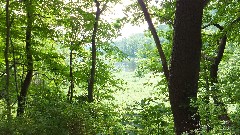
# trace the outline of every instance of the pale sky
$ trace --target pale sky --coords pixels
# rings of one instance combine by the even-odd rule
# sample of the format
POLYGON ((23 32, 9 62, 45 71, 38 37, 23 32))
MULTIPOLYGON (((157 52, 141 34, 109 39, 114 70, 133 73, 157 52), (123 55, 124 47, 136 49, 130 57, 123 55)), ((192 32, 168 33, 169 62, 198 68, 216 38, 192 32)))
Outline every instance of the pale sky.
MULTIPOLYGON (((124 26, 120 32, 121 32, 122 36, 118 37, 118 39, 120 39, 124 37, 129 37, 129 36, 137 33, 141 33, 149 27, 147 26, 146 22, 141 23, 143 24, 139 24, 142 26, 133 26, 132 24, 128 23, 124 25, 124 26)), ((112 9, 112 14, 111 14, 107 17, 110 19, 115 19, 119 18, 124 17, 123 9, 128 5, 132 3, 133 2, 135 1, 131 0, 122 0, 122 1, 121 5, 120 3, 114 6, 114 9, 112 9)))
MULTIPOLYGON (((145 21, 141 23, 140 22, 140 26, 135 26, 137 25, 133 26, 133 25, 129 23, 125 24, 121 31, 122 36, 121 36, 118 38, 129 37, 129 36, 137 33, 141 33, 148 29, 148 26, 146 21, 145 21)), ((118 4, 115 6, 114 7, 115 12, 114 13, 116 14, 113 14, 113 18, 116 17, 116 18, 120 17, 124 17, 124 14, 122 10, 123 10, 125 6, 131 4, 133 2, 138 1, 136 0, 122 0, 122 4, 118 4)), ((152 0, 151 3, 151 5, 156 5, 156 0, 152 0)), ((163 0, 157 0, 158 2, 163 0)), ((159 5, 158 3, 157 5, 159 5)))
POLYGON ((146 31, 148 29, 148 25, 146 23, 142 24, 141 28, 140 26, 134 26, 128 23, 127 25, 126 23, 121 31, 122 37, 119 38, 125 37, 129 37, 131 35, 138 33, 143 33, 145 29, 146 31))

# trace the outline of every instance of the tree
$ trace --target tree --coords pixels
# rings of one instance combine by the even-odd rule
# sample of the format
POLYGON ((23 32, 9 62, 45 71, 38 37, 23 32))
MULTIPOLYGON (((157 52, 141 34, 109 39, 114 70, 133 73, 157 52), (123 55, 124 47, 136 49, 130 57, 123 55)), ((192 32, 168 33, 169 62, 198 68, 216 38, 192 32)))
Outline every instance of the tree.
POLYGON ((164 73, 167 80, 169 80, 168 84, 169 92, 169 96, 174 119, 175 131, 177 135, 179 135, 185 132, 191 133, 200 128, 199 122, 200 118, 197 112, 199 108, 191 105, 191 100, 197 100, 198 83, 200 64, 201 48, 202 44, 201 37, 201 32, 202 18, 204 5, 206 5, 207 1, 204 2, 200 0, 195 1, 187 0, 180 0, 176 2, 176 8, 174 29, 173 46, 171 61, 170 71, 169 72, 166 64, 166 59, 162 50, 160 42, 158 36, 151 20, 150 16, 144 3, 142 0, 138 0, 150 29, 155 40, 156 45, 159 51, 159 54, 163 64, 162 63, 164 73))
POLYGON ((33 19, 32 4, 32 0, 27 0, 23 2, 25 2, 25 6, 27 14, 27 19, 26 36, 26 40, 25 38, 26 45, 26 49, 27 67, 27 73, 24 81, 21 87, 20 95, 18 97, 18 103, 17 116, 21 116, 24 112, 24 110, 26 102, 27 93, 32 80, 33 72, 33 65, 32 48, 32 31, 33 19))
POLYGON ((158 52, 162 62, 163 71, 166 79, 168 82, 169 78, 169 71, 165 55, 161 46, 160 40, 157 34, 157 32, 152 22, 150 15, 147 10, 145 3, 144 4, 143 0, 138 0, 138 2, 140 5, 144 14, 145 18, 148 23, 149 27, 149 31, 150 30, 155 42, 156 46, 158 50, 158 52))
MULTIPOLYGON (((218 46, 216 50, 216 56, 211 57, 206 55, 207 54, 203 54, 203 56, 206 60, 210 61, 211 64, 208 70, 209 70, 209 81, 207 77, 206 79, 206 83, 208 92, 208 95, 206 95, 206 103, 209 103, 209 96, 212 95, 213 100, 216 107, 220 108, 220 111, 218 116, 219 120, 225 121, 227 127, 229 127, 232 123, 227 111, 227 107, 224 103, 221 98, 221 94, 222 94, 218 87, 218 76, 220 62, 222 61, 224 55, 225 49, 227 45, 227 36, 228 32, 231 32, 231 30, 234 24, 239 22, 240 21, 240 17, 238 17, 238 18, 232 21, 232 20, 229 21, 225 27, 225 28, 219 24, 217 23, 211 24, 211 23, 203 27, 203 29, 205 29, 211 26, 213 26, 219 29, 220 32, 218 33, 221 33, 219 38, 220 38, 217 43, 218 46), (210 86, 212 90, 210 92, 209 88, 210 86), (210 80, 210 84, 209 82, 210 80)), ((213 127, 209 127, 209 131, 213 127)))
MULTIPOLYGON (((207 5, 209 0, 165 0, 158 3, 151 0, 139 0, 128 8, 126 15, 132 14, 133 19, 129 16, 125 18, 110 20, 110 9, 121 0, 92 1, 62 0, 41 0, 37 1, 31 0, 6 0, 0 2, 0 19, 1 23, 0 28, 0 83, 0 112, 0 134, 127 134, 166 134, 184 134, 195 134, 197 130, 201 130, 199 134, 218 134, 223 132, 227 134, 240 134, 239 128, 240 82, 239 30, 240 24, 238 0, 228 1, 224 0, 212 1, 207 5), (114 62, 122 60, 127 57, 119 49, 129 55, 128 59, 134 59, 144 63, 140 64, 139 76, 149 71, 149 76, 131 79, 132 83, 125 84, 120 78, 114 66, 114 62), (119 90, 126 93, 125 86, 136 82, 155 87, 141 87, 153 94, 149 97, 140 99, 131 105, 121 106, 113 99, 120 95, 114 92, 119 90), (147 21, 150 31, 125 38, 114 46, 111 41, 117 36, 122 23, 126 20, 130 20, 134 23, 141 23, 144 16, 147 21), (18 115, 23 117, 16 117, 12 116, 16 110, 18 115), (170 98, 171 107, 167 104, 170 98), (130 11, 136 9, 136 13, 130 11), (5 102, 1 101, 4 96, 5 102), (200 50, 202 56, 200 61, 200 50), (173 52, 170 51, 173 45, 173 52), (142 10, 138 9, 141 5, 142 10)), ((129 90, 134 96, 139 92, 140 88, 133 85, 129 90)))
POLYGON ((10 74, 9 59, 9 55, 10 39, 10 14, 9 7, 10 3, 9 5, 10 0, 6 0, 6 4, 5 8, 6 12, 6 44, 4 54, 5 60, 6 76, 6 82, 5 87, 6 95, 7 111, 7 118, 10 123, 11 117, 11 109, 10 94, 9 90, 10 82, 10 74))
POLYGON ((198 83, 200 64, 201 48, 202 44, 201 37, 201 31, 203 8, 203 2, 200 0, 195 1, 189 0, 180 0, 175 4, 177 4, 176 9, 174 29, 173 46, 171 62, 169 82, 169 94, 172 111, 173 112, 176 134, 180 135, 184 132, 189 132, 196 130, 201 126, 199 124, 200 118, 197 112, 198 108, 195 106, 191 106, 191 100, 197 100, 198 83))
POLYGON ((89 102, 93 102, 94 98, 93 100, 93 95, 94 81, 96 69, 96 39, 98 27, 98 23, 101 12, 100 9, 100 2, 99 4, 98 0, 95 0, 96 6, 97 8, 95 20, 92 37, 92 64, 90 77, 88 85, 88 98, 89 102))

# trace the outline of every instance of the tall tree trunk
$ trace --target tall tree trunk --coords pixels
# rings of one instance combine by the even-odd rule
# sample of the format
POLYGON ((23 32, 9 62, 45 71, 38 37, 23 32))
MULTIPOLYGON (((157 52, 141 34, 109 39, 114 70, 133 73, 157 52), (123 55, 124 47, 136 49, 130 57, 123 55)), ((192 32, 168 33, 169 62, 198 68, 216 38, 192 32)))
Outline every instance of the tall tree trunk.
POLYGON ((27 67, 27 73, 24 81, 21 87, 20 95, 18 97, 18 103, 17 116, 21 116, 24 112, 24 110, 26 102, 26 98, 29 86, 30 86, 32 80, 33 70, 33 64, 32 51, 31 42, 32 38, 31 36, 32 30, 33 16, 31 8, 32 8, 31 0, 26 0, 25 3, 27 15, 27 20, 26 37, 26 49, 27 67))
POLYGON ((176 3, 176 9, 174 29, 173 46, 173 50, 172 54, 170 71, 169 82, 169 92, 171 107, 173 113, 175 130, 176 134, 180 135, 185 132, 192 134, 191 131, 199 129, 200 125, 199 126, 200 117, 198 113, 198 107, 191 105, 191 100, 197 99, 198 84, 200 65, 201 45, 202 47, 201 34, 201 29, 203 9, 203 0, 178 0, 176 3))
POLYGON ((10 75, 9 58, 9 54, 10 38, 10 17, 9 4, 9 0, 6 0, 6 9, 5 7, 6 13, 6 44, 4 54, 5 60, 6 76, 6 83, 5 87, 6 95, 7 111, 7 118, 10 123, 11 119, 11 107, 10 96, 9 87, 10 75))
POLYGON ((88 85, 88 100, 89 102, 93 102, 94 98, 93 100, 93 93, 95 77, 96 67, 96 36, 98 28, 98 23, 101 11, 100 10, 100 3, 96 0, 95 0, 96 6, 97 8, 95 20, 93 31, 92 37, 91 41, 92 39, 92 64, 90 77, 88 85))

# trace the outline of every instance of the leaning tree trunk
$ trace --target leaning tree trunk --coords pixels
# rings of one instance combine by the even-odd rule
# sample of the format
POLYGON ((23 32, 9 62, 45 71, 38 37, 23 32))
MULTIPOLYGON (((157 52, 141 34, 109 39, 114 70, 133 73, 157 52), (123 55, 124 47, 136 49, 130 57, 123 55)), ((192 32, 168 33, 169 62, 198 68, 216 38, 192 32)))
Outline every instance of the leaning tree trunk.
POLYGON ((31 0, 26 0, 25 3, 27 14, 27 20, 26 37, 26 49, 27 67, 27 73, 24 81, 21 87, 20 95, 18 97, 18 103, 17 116, 21 116, 24 112, 24 110, 26 102, 26 98, 29 86, 30 86, 32 80, 33 70, 33 62, 32 53, 31 48, 32 50, 31 43, 32 37, 31 35, 32 31, 33 15, 31 9, 32 7, 31 0))
MULTIPOLYGON (((230 118, 227 112, 227 110, 226 106, 221 99, 218 94, 220 92, 217 87, 216 85, 218 82, 218 75, 219 65, 222 60, 224 53, 225 48, 227 43, 227 32, 226 30, 220 40, 219 45, 217 52, 217 55, 213 58, 212 59, 212 63, 210 69, 210 86, 212 87, 212 91, 211 92, 213 92, 212 97, 215 105, 219 107, 221 110, 218 116, 219 120, 224 121, 224 122, 226 126, 227 127, 231 126, 232 123, 230 118)), ((218 24, 209 24, 205 26, 204 25, 203 29, 208 27, 212 25, 216 27, 221 31, 224 31, 226 28, 218 24)), ((240 21, 240 17, 238 17, 238 18, 234 20, 227 26, 225 27, 233 27, 231 26, 238 22, 240 21)), ((205 103, 209 103, 209 95, 206 96, 207 102, 205 103)), ((211 128, 209 126, 209 130, 208 128, 207 131, 210 131, 211 128)), ((206 90, 210 92, 209 89, 209 88, 206 90)), ((209 86, 209 84, 206 85, 209 86)), ((229 32, 229 29, 228 30, 229 32)))
POLYGON ((176 9, 174 29, 173 46, 173 50, 172 54, 170 71, 169 82, 169 92, 171 107, 173 113, 175 130, 176 134, 180 135, 185 132, 192 134, 191 131, 197 130, 200 126, 199 124, 200 118, 198 112, 198 107, 191 105, 191 100, 197 99, 198 81, 199 77, 200 63, 201 48, 202 44, 201 37, 201 29, 203 9, 203 0, 178 0, 176 3, 176 9))
MULTIPOLYGON (((219 65, 223 57, 224 52, 227 42, 227 31, 220 40, 217 55, 214 59, 214 60, 211 66, 210 73, 211 81, 211 85, 213 88, 214 92, 219 93, 217 92, 221 92, 216 88, 215 84, 219 83, 218 82, 218 73, 219 65)), ((220 96, 219 98, 217 94, 214 94, 213 97, 214 103, 218 106, 219 106, 222 112, 221 113, 218 117, 220 118, 218 119, 225 121, 226 126, 230 127, 232 123, 230 118, 227 112, 227 109, 225 104, 221 101, 220 96)), ((240 21, 240 17, 238 17, 238 18, 232 21, 228 26, 229 27, 233 27, 231 26, 238 22, 240 21)), ((218 24, 212 24, 216 27, 222 31, 227 28, 225 28, 221 26, 218 24)))
MULTIPOLYGON (((213 99, 215 104, 221 108, 221 114, 219 115, 219 119, 222 120, 224 120, 227 125, 225 126, 230 126, 231 121, 229 116, 228 115, 227 110, 225 105, 221 100, 218 94, 217 94, 219 91, 216 85, 218 82, 218 73, 219 65, 222 59, 224 52, 226 46, 227 38, 226 34, 221 38, 220 43, 218 50, 217 56, 215 57, 210 69, 210 77, 211 85, 214 93, 215 92, 216 92, 215 94, 213 93, 213 99)), ((224 29, 219 25, 219 27, 222 31, 224 29)))
POLYGON ((168 83, 169 79, 169 71, 167 63, 166 57, 163 51, 161 43, 156 30, 153 24, 152 20, 148 11, 146 5, 143 0, 138 0, 138 2, 144 14, 145 19, 147 22, 152 35, 158 51, 161 61, 163 69, 164 74, 167 81, 168 83))
MULTIPOLYGON (((221 112, 218 117, 220 118, 218 119, 225 121, 226 126, 228 126, 228 128, 231 124, 231 120, 229 116, 228 117, 227 109, 225 105, 222 101, 217 93, 219 92, 218 87, 217 89, 216 85, 218 82, 218 75, 219 65, 222 60, 224 53, 225 48, 227 43, 227 33, 225 33, 221 38, 219 44, 218 50, 217 51, 217 55, 214 59, 210 69, 210 76, 211 86, 213 90, 213 98, 214 104, 215 104, 220 107, 221 111, 221 112)), ((215 24, 213 25, 222 31, 225 30, 223 29, 225 28, 218 24, 215 24)), ((240 17, 237 17, 239 18, 235 20, 231 23, 229 24, 231 25, 235 23, 240 20, 240 17)))

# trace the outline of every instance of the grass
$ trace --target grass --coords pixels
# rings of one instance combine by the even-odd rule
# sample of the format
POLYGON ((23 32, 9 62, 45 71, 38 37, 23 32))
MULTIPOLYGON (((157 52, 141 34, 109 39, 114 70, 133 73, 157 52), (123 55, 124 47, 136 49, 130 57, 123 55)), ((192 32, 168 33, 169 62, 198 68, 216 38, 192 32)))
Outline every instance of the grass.
POLYGON ((159 91, 160 90, 155 87, 157 84, 161 79, 162 78, 154 77, 154 75, 150 73, 141 78, 135 76, 134 72, 127 72, 123 71, 121 72, 115 73, 116 77, 117 77, 124 80, 126 83, 123 87, 126 89, 116 92, 115 97, 117 103, 120 104, 130 105, 135 103, 136 102, 140 102, 142 99, 147 98, 153 97, 155 93, 159 91))

